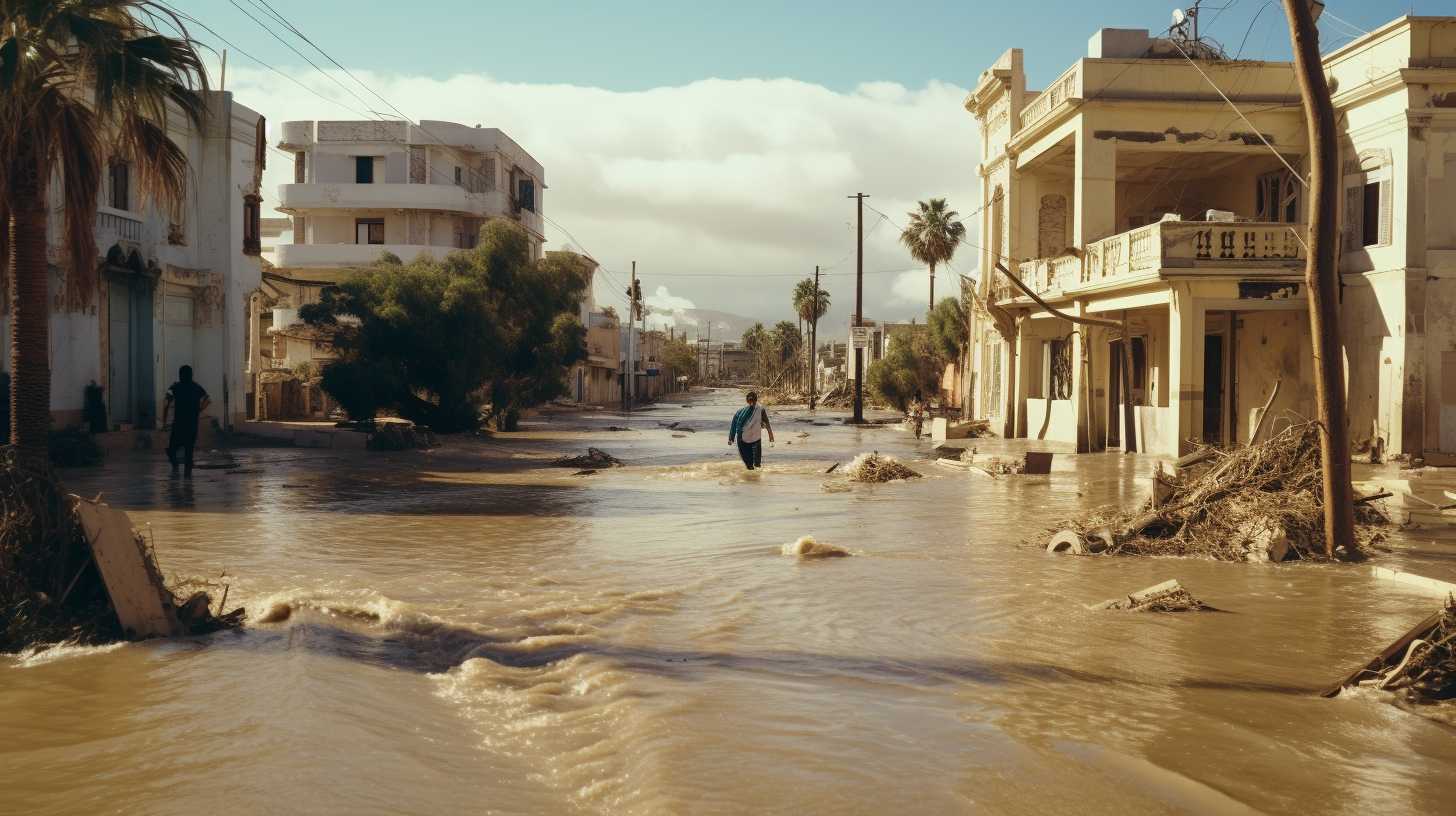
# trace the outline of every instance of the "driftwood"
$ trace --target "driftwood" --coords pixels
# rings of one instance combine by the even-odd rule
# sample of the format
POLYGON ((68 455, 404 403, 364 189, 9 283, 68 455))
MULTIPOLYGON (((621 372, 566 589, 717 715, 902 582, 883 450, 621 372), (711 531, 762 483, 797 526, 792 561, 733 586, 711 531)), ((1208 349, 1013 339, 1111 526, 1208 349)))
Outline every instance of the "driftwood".
POLYGON ((1100 610, 1118 610, 1151 612, 1218 611, 1195 597, 1174 578, 1161 583, 1130 594, 1123 599, 1113 599, 1092 608, 1100 610))

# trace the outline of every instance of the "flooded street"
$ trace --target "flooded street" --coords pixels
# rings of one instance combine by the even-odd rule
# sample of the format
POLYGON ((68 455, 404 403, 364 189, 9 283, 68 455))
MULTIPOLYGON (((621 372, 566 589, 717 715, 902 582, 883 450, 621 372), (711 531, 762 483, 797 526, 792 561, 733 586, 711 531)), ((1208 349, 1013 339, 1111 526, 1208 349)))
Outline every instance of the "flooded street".
MULTIPOLYGON (((437 452, 384 454, 284 449, 239 450, 240 470, 200 470, 191 482, 168 478, 161 455, 65 476, 76 493, 104 496, 150 528, 165 572, 226 580, 254 625, 207 638, 0 657, 0 810, 9 813, 1066 813, 1449 813, 1456 809, 1456 731, 1364 694, 1323 701, 1314 694, 1434 609, 1432 597, 1371 577, 1366 567, 1052 557, 1023 542, 1079 508, 1142 496, 1153 459, 1112 454, 1057 458, 1051 477, 978 478, 936 468, 929 445, 895 429, 813 424, 802 410, 775 413, 778 445, 764 450, 766 471, 748 475, 725 440, 738 392, 719 391, 636 414, 551 414, 495 441, 458 441, 437 452), (1088 605, 1173 577, 1225 614, 1155 616, 1086 611, 1088 605), (908 483, 852 485, 824 469, 869 449, 897 455, 928 477, 908 483), (587 477, 541 465, 592 444, 629 464, 587 477), (780 550, 804 534, 849 551, 853 557, 802 561, 780 550)), ((1423 544, 1417 530, 1381 561, 1451 579, 1452 548, 1423 544)), ((982 439, 983 452, 1015 445, 982 439)))

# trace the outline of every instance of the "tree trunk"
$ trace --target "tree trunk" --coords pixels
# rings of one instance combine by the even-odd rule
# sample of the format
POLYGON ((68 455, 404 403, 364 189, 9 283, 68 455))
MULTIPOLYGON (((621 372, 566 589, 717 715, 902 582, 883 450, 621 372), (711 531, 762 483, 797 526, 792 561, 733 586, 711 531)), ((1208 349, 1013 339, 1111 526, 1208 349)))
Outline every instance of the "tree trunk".
POLYGON ((14 166, 16 173, 12 181, 13 202, 9 228, 10 256, 7 260, 11 310, 10 333, 10 359, 12 376, 10 440, 22 457, 36 463, 48 461, 48 436, 50 420, 49 311, 45 186, 38 162, 16 158, 14 166))
POLYGON ((927 318, 927 324, 929 321, 929 312, 933 312, 935 305, 934 293, 935 277, 935 263, 929 264, 929 310, 927 318))
POLYGON ((1308 0, 1283 0, 1290 27, 1296 73, 1300 83, 1307 122, 1311 172, 1309 188, 1309 250, 1306 272, 1313 351, 1316 367, 1317 411, 1320 427, 1326 556, 1332 556, 1339 546, 1352 553, 1355 544, 1348 419, 1339 323, 1337 248, 1338 144, 1334 111, 1319 51, 1318 34, 1308 0))

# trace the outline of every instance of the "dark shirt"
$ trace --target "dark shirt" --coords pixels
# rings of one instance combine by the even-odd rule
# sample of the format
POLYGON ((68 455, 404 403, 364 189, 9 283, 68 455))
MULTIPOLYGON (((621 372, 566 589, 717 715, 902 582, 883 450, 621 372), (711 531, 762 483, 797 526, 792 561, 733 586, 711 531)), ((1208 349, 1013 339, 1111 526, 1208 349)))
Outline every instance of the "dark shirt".
POLYGON ((174 426, 195 427, 199 420, 201 411, 201 403, 208 398, 207 392, 194 381, 190 382, 180 382, 173 383, 168 392, 174 403, 174 426))

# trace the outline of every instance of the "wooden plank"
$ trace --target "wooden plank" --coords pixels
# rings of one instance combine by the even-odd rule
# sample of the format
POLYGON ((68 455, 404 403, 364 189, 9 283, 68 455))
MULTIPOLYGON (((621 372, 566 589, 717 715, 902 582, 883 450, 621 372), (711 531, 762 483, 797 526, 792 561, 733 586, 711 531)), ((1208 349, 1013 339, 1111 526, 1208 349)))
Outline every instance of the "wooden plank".
POLYGON ((103 503, 73 497, 91 550, 124 632, 131 638, 170 637, 180 633, 159 573, 136 536, 128 515, 103 503))
POLYGON ((1403 652, 1412 641, 1420 637, 1437 625, 1445 613, 1441 608, 1413 627, 1392 643, 1374 659, 1364 664, 1321 693, 1322 697, 1333 697, 1339 694, 1342 689, 1355 683, 1366 673, 1373 673, 1388 664, 1395 655, 1403 652))

